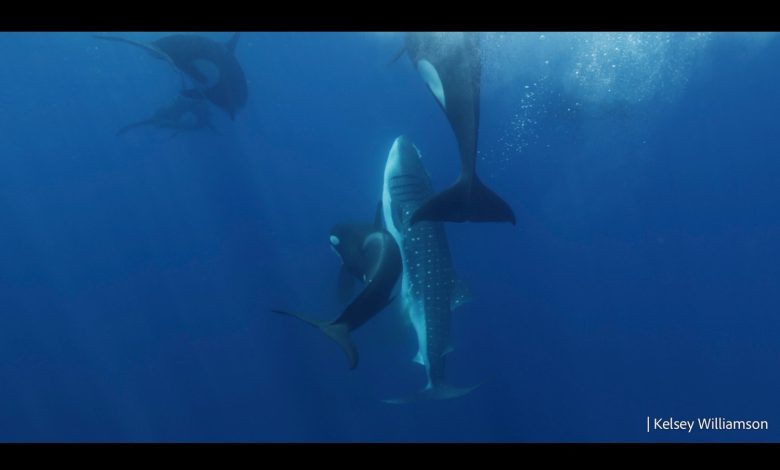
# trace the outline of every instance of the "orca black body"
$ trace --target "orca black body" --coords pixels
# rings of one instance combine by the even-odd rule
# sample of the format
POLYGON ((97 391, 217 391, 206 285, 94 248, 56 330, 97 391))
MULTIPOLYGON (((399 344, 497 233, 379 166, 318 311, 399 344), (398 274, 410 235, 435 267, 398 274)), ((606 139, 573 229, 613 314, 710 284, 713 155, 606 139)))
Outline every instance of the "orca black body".
POLYGON ((454 185, 433 196, 417 209, 409 222, 414 224, 420 221, 481 222, 510 222, 515 225, 515 216, 510 206, 501 198, 481 182, 476 173, 477 144, 479 131, 481 58, 478 33, 444 33, 425 32, 421 33, 407 33, 404 49, 450 123, 458 143, 461 166, 460 176, 454 185))
POLYGON ((394 239, 387 231, 366 225, 348 224, 339 224, 331 231, 330 244, 343 260, 341 277, 353 275, 366 283, 363 289, 335 320, 327 322, 312 319, 300 314, 278 310, 272 310, 276 313, 286 314, 300 319, 316 327, 339 344, 346 353, 350 368, 354 369, 358 362, 358 353, 349 333, 360 327, 392 302, 392 294, 402 270, 400 251, 394 239))
POLYGON ((96 35, 98 39, 127 43, 144 49, 154 57, 166 61, 195 81, 195 88, 182 90, 182 94, 191 98, 205 98, 229 114, 233 120, 237 111, 245 105, 248 95, 247 83, 243 70, 235 57, 235 49, 240 33, 235 33, 228 42, 223 43, 195 34, 174 34, 149 42, 135 41, 119 37, 96 35))
POLYGON ((332 248, 342 262, 338 277, 337 292, 339 300, 344 304, 351 300, 356 282, 365 283, 369 273, 373 268, 375 261, 369 252, 363 249, 363 244, 370 234, 377 231, 383 231, 383 220, 382 205, 381 200, 377 206, 373 225, 362 223, 343 222, 337 224, 330 230, 329 239, 332 248))

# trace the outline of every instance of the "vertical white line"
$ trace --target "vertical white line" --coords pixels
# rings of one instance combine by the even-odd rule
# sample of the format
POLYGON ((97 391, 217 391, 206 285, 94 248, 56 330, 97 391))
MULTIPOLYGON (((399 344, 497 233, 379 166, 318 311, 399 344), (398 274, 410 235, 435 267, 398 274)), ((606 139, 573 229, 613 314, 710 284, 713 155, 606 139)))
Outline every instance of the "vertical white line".
POLYGON ((651 432, 650 431, 650 418, 651 417, 647 416, 647 433, 651 432))

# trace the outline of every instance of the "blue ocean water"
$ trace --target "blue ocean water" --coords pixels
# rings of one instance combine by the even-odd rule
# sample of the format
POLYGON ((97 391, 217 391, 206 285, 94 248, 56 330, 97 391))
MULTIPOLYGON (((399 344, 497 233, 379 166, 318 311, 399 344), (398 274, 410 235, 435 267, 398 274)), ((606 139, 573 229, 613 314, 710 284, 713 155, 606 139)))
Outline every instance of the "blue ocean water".
MULTIPOLYGON (((168 64, 130 46, 96 40, 88 33, 0 33, 0 206, 0 441, 237 441, 241 442, 380 441, 618 442, 627 441, 780 441, 780 221, 777 206, 780 201, 780 40, 772 33, 484 33, 479 174, 515 211, 519 224, 448 224, 446 228, 455 267, 475 297, 453 314, 453 347, 447 363, 448 381, 460 385, 483 384, 467 397, 397 406, 381 400, 410 394, 425 384, 423 369, 412 361, 416 340, 394 304, 354 334, 362 363, 350 372, 339 347, 315 330, 269 310, 280 307, 332 319, 343 309, 334 295, 339 262, 328 247, 328 229, 340 220, 371 221, 381 193, 383 167, 394 138, 404 133, 416 143, 437 189, 443 189, 458 176, 457 147, 446 119, 406 57, 388 66, 404 40, 395 33, 243 33, 235 53, 248 79, 249 101, 234 120, 214 109, 217 132, 180 133, 144 128, 116 137, 116 129, 146 116, 179 92, 180 78, 168 64), (760 431, 647 430, 648 418, 766 420, 770 428, 760 431)), ((164 33, 124 34, 142 42, 164 33)), ((227 40, 231 33, 200 33, 215 40, 227 40)))

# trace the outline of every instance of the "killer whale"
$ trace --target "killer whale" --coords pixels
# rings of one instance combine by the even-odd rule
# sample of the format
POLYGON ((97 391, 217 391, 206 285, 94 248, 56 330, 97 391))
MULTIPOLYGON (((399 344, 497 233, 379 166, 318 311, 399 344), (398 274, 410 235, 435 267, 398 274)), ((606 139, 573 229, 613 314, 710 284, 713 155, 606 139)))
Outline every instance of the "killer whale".
POLYGON ((329 239, 331 245, 342 258, 345 266, 341 269, 352 275, 359 276, 365 283, 365 287, 335 320, 329 321, 316 320, 302 314, 283 310, 271 310, 276 313, 292 316, 318 328, 340 346, 346 354, 350 369, 354 369, 358 363, 358 352, 351 337, 350 333, 364 324, 393 301, 392 294, 402 270, 400 251, 394 238, 384 229, 365 230, 365 226, 359 226, 352 224, 338 224, 331 232, 329 239))
POLYGON ((205 98, 229 114, 231 119, 235 119, 236 112, 245 105, 248 97, 247 81, 243 70, 235 57, 235 49, 241 33, 235 33, 227 42, 223 43, 195 34, 173 34, 148 42, 137 41, 115 36, 94 35, 97 39, 126 43, 142 48, 158 59, 164 60, 193 80, 197 85, 193 88, 184 88, 181 94, 194 99, 205 98))
POLYGON ((406 33, 405 45, 396 59, 406 52, 437 103, 445 114, 457 140, 461 166, 459 178, 453 185, 430 198, 415 211, 410 220, 411 225, 421 221, 478 222, 517 222, 510 206, 500 197, 481 182, 476 172, 477 147, 480 113, 481 52, 478 33, 445 33, 421 32, 417 33, 406 33))
POLYGON ((329 235, 330 246, 337 255, 342 263, 339 270, 337 285, 337 297, 343 304, 351 300, 356 282, 365 283, 375 261, 369 252, 363 249, 363 243, 371 233, 384 230, 381 200, 376 207, 375 219, 373 224, 342 222, 335 225, 331 228, 329 235))

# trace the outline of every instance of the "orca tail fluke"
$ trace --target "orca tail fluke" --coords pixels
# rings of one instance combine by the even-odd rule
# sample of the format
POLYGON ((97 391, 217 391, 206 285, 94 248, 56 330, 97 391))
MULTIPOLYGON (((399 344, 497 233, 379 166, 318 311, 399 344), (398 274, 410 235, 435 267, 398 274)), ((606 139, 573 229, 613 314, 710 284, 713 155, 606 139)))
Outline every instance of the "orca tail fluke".
POLYGON ((425 400, 440 400, 458 398, 468 394, 480 386, 480 384, 469 387, 459 387, 443 384, 430 386, 410 396, 394 399, 382 400, 386 403, 393 404, 407 404, 425 400))
POLYGON ((340 323, 333 324, 312 319, 302 314, 287 311, 277 310, 272 310, 272 312, 280 314, 288 315, 303 321, 317 328, 337 343, 344 351, 347 356, 350 369, 354 369, 358 363, 358 353, 349 333, 349 329, 347 325, 340 323))
POLYGON ((515 216, 510 206, 499 196, 482 183, 476 176, 470 181, 460 179, 451 187, 435 195, 427 201, 414 212, 410 220, 411 226, 420 221, 473 222, 511 222, 514 226, 516 222, 515 216))

